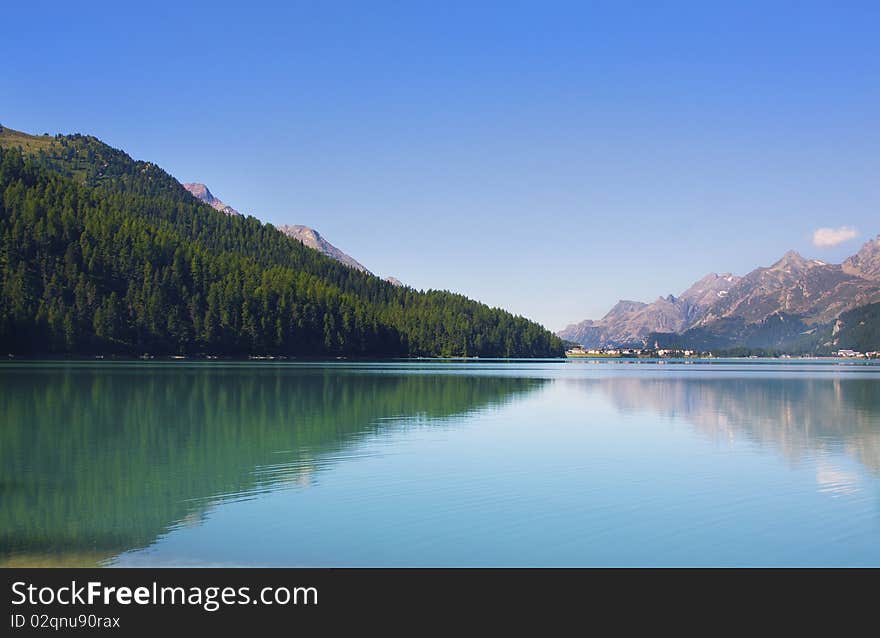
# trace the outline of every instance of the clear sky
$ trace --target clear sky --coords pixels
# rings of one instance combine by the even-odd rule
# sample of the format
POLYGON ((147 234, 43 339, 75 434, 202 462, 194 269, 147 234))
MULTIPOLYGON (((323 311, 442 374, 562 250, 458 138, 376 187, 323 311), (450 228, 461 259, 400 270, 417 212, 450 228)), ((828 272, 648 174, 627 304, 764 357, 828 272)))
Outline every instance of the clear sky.
MULTIPOLYGON (((8 2, 2 11, 0 123, 33 133, 80 132, 93 134, 139 159, 153 160, 182 181, 201 181, 229 205, 269 222, 308 224, 380 276, 392 275, 415 287, 451 289, 537 320, 554 330, 584 318, 598 318, 620 298, 647 300, 680 291, 709 271, 744 272, 773 262, 790 248, 826 261, 839 261, 880 230, 880 2, 866 2, 531 2, 374 2, 46 3, 8 2), (854 228, 856 237, 831 246, 814 246, 814 230, 854 228)), ((820 234, 833 243, 854 233, 820 234)))

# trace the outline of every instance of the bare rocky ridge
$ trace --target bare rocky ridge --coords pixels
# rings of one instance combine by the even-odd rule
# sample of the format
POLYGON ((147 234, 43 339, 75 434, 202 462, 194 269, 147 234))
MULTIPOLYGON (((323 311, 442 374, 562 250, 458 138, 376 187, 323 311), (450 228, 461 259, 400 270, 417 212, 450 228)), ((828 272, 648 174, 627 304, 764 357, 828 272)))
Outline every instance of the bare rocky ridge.
POLYGON ((878 237, 868 242, 861 248, 859 252, 845 260, 842 265, 844 272, 864 277, 873 278, 880 278, 880 235, 878 237))
POLYGON ((569 326, 559 333, 560 337, 591 347, 600 347, 642 343, 652 332, 681 332, 701 316, 704 310, 725 297, 740 278, 727 273, 719 274, 711 273, 696 282, 679 296, 661 297, 649 304, 641 302, 621 300, 599 321, 588 320, 569 326))
POLYGON ((284 225, 276 228, 288 236, 298 240, 306 246, 322 253, 340 262, 347 266, 365 273, 373 274, 357 261, 324 239, 319 232, 312 228, 300 225, 284 225))
MULTIPOLYGON (((333 245, 321 236, 319 232, 312 228, 300 225, 287 225, 276 227, 283 233, 299 241, 309 248, 316 250, 347 266, 365 273, 373 274, 360 263, 333 245)), ((204 183, 186 183, 182 186, 198 199, 210 205, 215 209, 230 215, 241 215, 238 211, 215 197, 204 183)))
POLYGON ((737 316, 749 323, 759 321, 774 313, 784 313, 806 317, 809 323, 822 323, 830 321, 843 311, 871 301, 878 294, 878 282, 845 272, 840 264, 829 264, 816 260, 808 260, 792 250, 770 267, 756 269, 741 279, 722 300, 708 307, 701 318, 690 327, 710 325, 717 318, 737 316))
POLYGON ((209 190, 205 184, 197 183, 186 183, 182 186, 197 198, 212 206, 215 209, 230 215, 241 215, 238 211, 215 197, 209 190))
POLYGON ((650 334, 697 331, 703 336, 714 334, 734 342, 738 334, 764 330, 770 322, 783 323, 788 316, 797 320, 789 321, 792 330, 806 330, 833 322, 842 312, 880 300, 880 236, 866 243, 859 252, 840 264, 830 264, 817 260, 810 260, 791 250, 771 266, 757 268, 741 278, 727 273, 706 275, 677 297, 670 295, 648 304, 630 301, 620 301, 600 321, 587 320, 567 327, 558 333, 560 337, 591 348, 627 345, 646 345, 650 334))

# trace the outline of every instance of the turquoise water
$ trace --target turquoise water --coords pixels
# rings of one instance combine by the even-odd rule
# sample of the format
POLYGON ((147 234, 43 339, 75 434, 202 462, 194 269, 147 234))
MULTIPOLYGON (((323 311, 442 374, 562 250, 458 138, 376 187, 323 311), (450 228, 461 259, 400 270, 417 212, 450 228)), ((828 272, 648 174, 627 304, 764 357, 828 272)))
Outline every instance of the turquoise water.
POLYGON ((880 565, 880 367, 817 361, 647 363, 582 360, 526 362, 306 363, 252 362, 5 363, 0 366, 0 498, 0 560, 4 565, 525 566, 677 565, 880 565))

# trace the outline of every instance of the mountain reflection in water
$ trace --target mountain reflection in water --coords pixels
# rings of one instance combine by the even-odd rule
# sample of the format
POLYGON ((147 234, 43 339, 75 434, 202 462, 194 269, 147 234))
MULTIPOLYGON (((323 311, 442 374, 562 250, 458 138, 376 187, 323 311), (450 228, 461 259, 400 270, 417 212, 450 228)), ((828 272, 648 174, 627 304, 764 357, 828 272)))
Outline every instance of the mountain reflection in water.
POLYGON ((560 362, 400 363, 12 363, 0 365, 0 499, 0 563, 7 565, 243 564, 260 565, 595 565, 880 564, 880 369, 795 364, 591 365, 560 362))
POLYGON ((777 450, 792 463, 817 453, 843 451, 856 459, 874 474, 880 473, 880 374, 863 378, 856 377, 804 378, 792 377, 776 378, 765 376, 752 378, 734 375, 720 375, 707 378, 682 376, 667 378, 656 376, 645 378, 615 376, 609 378, 572 381, 591 388, 596 384, 619 411, 625 413, 648 411, 670 419, 682 418, 693 424, 698 431, 713 439, 724 440, 744 437, 758 445, 777 450))
POLYGON ((174 525, 197 526, 205 509, 222 500, 253 497, 283 485, 308 485, 316 471, 357 453, 354 444, 365 437, 380 436, 387 428, 427 426, 497 405, 542 386, 547 380, 509 376, 432 374, 430 370, 368 374, 357 367, 130 363, 126 364, 40 364, 0 367, 0 457, 0 499, 0 555, 10 564, 92 564, 124 550, 147 545, 174 525))

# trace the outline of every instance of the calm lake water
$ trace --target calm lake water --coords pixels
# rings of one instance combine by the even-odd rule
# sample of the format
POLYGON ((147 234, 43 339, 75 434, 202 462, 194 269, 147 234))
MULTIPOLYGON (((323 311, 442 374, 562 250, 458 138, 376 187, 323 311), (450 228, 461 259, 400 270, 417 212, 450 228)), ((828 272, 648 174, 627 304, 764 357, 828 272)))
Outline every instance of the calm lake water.
POLYGON ((880 565, 880 367, 816 362, 602 363, 592 361, 421 363, 5 363, 0 366, 0 563, 5 565, 522 566, 689 565, 880 565))

